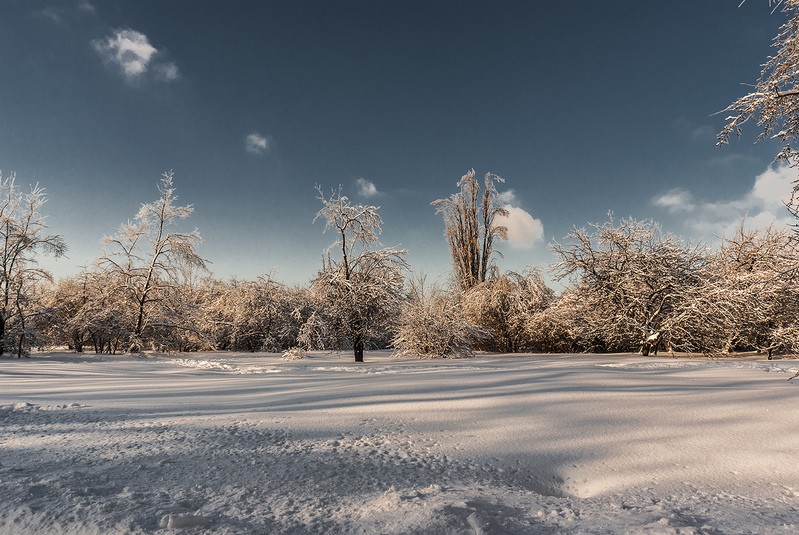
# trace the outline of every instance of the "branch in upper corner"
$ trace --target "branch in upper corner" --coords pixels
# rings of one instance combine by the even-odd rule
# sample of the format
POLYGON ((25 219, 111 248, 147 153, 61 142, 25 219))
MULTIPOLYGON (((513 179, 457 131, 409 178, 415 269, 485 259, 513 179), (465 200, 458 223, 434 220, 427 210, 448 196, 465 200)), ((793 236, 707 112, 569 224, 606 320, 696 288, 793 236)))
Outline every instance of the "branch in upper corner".
POLYGON ((799 88, 795 88, 790 90, 785 91, 781 91, 775 87, 775 91, 778 97, 782 98, 783 97, 791 96, 795 95, 799 95, 799 88))

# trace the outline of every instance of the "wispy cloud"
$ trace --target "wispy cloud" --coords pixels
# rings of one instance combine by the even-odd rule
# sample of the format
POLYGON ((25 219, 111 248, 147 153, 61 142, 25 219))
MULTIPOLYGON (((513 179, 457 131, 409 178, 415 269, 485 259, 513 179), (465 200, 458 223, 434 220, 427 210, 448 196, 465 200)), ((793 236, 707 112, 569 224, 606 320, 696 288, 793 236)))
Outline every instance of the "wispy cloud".
POLYGON ((518 204, 514 190, 508 190, 503 192, 499 192, 499 198, 500 202, 504 205, 514 205, 514 206, 518 204))
POLYGON ((671 215, 680 216, 688 231, 700 238, 708 240, 714 237, 732 236, 744 218, 748 227, 761 228, 769 225, 784 226, 793 222, 784 204, 790 200, 794 182, 799 176, 796 169, 782 163, 768 168, 755 178, 752 188, 741 197, 727 200, 697 200, 691 192, 683 189, 674 189, 653 198, 652 205, 663 209, 671 215))
POLYGON ((675 188, 652 199, 652 203, 656 206, 664 209, 669 213, 674 214, 684 212, 692 212, 696 207, 692 196, 690 192, 679 188, 675 188))
POLYGON ((708 125, 699 125, 691 129, 688 135, 690 140, 698 143, 713 142, 716 140, 717 130, 708 125))
POLYGON ((268 150, 271 142, 264 136, 256 132, 254 132, 246 136, 245 141, 245 148, 247 152, 254 154, 261 154, 268 150))
POLYGON ((162 81, 170 82, 179 79, 179 71, 176 65, 170 61, 166 63, 160 64, 155 65, 154 70, 156 74, 156 78, 162 81))
POLYGON ((78 8, 79 10, 84 12, 93 14, 96 13, 96 9, 94 5, 88 1, 84 0, 78 4, 78 8))
POLYGON ((96 10, 94 5, 87 1, 83 1, 75 5, 70 5, 65 2, 57 3, 38 9, 31 11, 31 15, 34 17, 47 20, 58 25, 67 24, 74 21, 82 16, 89 15, 96 15, 96 10))
POLYGON ((373 182, 364 178, 356 178, 356 184, 360 190, 358 192, 361 197, 368 198, 377 196, 381 194, 373 182))
POLYGON ((178 76, 177 66, 171 62, 154 62, 155 58, 161 52, 152 45, 145 34, 131 29, 118 29, 105 38, 91 41, 92 46, 103 59, 108 64, 118 68, 125 78, 131 81, 142 78, 149 70, 153 70, 157 79, 168 82, 176 80, 178 76))
POLYGON ((673 127, 683 136, 691 142, 700 143, 714 143, 717 132, 712 126, 705 124, 699 124, 691 121, 684 117, 679 117, 673 121, 673 127))
POLYGON ((759 159, 753 156, 739 153, 720 153, 708 160, 708 166, 715 168, 730 169, 739 167, 745 165, 753 165, 760 161, 759 159))
POLYGON ((500 193, 499 197, 508 213, 508 216, 498 216, 495 220, 496 224, 507 228, 508 242, 512 248, 516 249, 529 250, 538 242, 543 241, 544 237, 544 229, 542 221, 535 218, 528 212, 518 206, 519 203, 513 190, 510 190, 500 193))
POLYGON ((44 8, 32 11, 33 16, 36 17, 47 19, 59 25, 63 20, 63 9, 53 6, 49 6, 44 8))

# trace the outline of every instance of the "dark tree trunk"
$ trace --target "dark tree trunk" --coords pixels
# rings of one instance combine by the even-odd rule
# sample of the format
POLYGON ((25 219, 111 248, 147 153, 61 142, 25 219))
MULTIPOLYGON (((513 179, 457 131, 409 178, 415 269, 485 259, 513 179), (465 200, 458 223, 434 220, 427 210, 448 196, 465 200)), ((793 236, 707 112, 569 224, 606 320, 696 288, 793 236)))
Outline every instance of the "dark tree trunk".
POLYGON ((83 353, 83 340, 82 340, 80 335, 76 333, 73 333, 73 346, 76 353, 83 353))
POLYGON ((364 345, 363 341, 359 340, 354 343, 354 350, 355 362, 364 362, 364 345))
POLYGON ((18 306, 19 312, 19 319, 20 323, 19 334, 16 351, 18 358, 22 358, 24 350, 25 334, 25 327, 26 329, 25 321, 25 317, 22 312, 22 311, 18 306))

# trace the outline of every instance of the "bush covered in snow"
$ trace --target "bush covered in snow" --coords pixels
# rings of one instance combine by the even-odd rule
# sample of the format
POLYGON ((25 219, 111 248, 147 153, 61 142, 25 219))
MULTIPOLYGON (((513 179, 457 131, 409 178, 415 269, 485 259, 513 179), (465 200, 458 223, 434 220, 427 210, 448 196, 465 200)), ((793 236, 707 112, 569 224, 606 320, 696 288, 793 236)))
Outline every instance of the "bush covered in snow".
POLYGON ((307 357, 307 352, 303 349, 299 347, 295 347, 287 350, 282 354, 282 359, 286 361, 292 361, 299 360, 303 359, 307 357))
POLYGON ((479 339, 478 348, 482 350, 512 353, 523 350, 540 350, 547 349, 546 345, 541 345, 541 341, 529 336, 530 332, 527 327, 528 318, 541 313, 554 301, 554 293, 545 283, 540 270, 528 270, 522 274, 511 272, 495 275, 469 289, 461 294, 460 299, 464 314, 469 323, 479 326, 486 334, 479 339))
POLYGON ((467 321, 457 292, 446 292, 436 287, 427 288, 423 277, 412 282, 408 298, 402 308, 396 335, 393 341, 397 356, 408 356, 420 358, 459 358, 472 356, 474 345, 486 335, 485 330, 467 321))

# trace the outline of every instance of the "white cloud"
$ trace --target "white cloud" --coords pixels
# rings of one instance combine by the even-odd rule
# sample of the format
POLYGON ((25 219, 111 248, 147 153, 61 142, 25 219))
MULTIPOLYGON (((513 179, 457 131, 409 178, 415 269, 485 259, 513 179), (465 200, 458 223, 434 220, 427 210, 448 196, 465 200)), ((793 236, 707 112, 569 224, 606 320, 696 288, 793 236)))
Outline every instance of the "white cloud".
POLYGON ((796 169, 783 164, 777 167, 770 167, 763 173, 757 177, 750 195, 753 201, 758 202, 766 209, 771 209, 778 208, 782 210, 785 204, 790 200, 793 187, 793 182, 799 178, 799 174, 796 169))
POLYGON ((247 151, 253 154, 261 154, 269 149, 270 143, 268 139, 262 135, 256 132, 254 132, 245 137, 245 147, 247 151))
POLYGON ((517 206, 518 202, 513 190, 508 190, 499 194, 499 198, 508 212, 508 216, 499 216, 495 219, 496 225, 507 227, 508 242, 512 248, 527 250, 531 249, 536 242, 543 241, 544 235, 544 230, 542 221, 535 218, 529 213, 523 209, 517 206))
POLYGON ((359 195, 366 198, 373 197, 379 195, 380 193, 373 182, 364 178, 357 178, 356 183, 359 189, 359 195))
POLYGON ((96 40, 92 42, 93 47, 103 58, 107 62, 119 66, 126 78, 136 78, 145 73, 152 58, 158 50, 151 45, 146 35, 131 29, 121 29, 103 40, 96 40))
POLYGON ((107 64, 117 67, 128 81, 141 79, 148 71, 152 70, 157 80, 168 82, 176 81, 179 76, 178 68, 173 62, 163 61, 155 62, 156 58, 163 56, 163 52, 154 47, 145 34, 131 29, 119 29, 104 39, 92 40, 92 46, 107 64))
POLYGON ((512 248, 528 250, 532 248, 535 243, 543 240, 544 234, 543 224, 540 220, 533 218, 531 214, 520 208, 509 205, 505 207, 508 212, 508 216, 500 216, 496 218, 497 224, 507 227, 508 242, 512 248))
POLYGON ((519 203, 516 198, 514 190, 508 190, 503 192, 499 192, 499 199, 503 205, 511 205, 515 206, 519 203))
POLYGON ((652 199, 652 204, 674 214, 685 216, 689 211, 691 216, 684 219, 684 224, 697 237, 708 240, 714 237, 732 236, 745 218, 748 228, 762 228, 770 225, 785 226, 792 223, 791 217, 784 204, 790 200, 794 182, 799 176, 797 169, 781 164, 768 168, 755 178, 752 189, 741 197, 723 201, 697 201, 690 192, 680 189, 672 190, 652 199))
POLYGON ((651 202, 656 206, 666 209, 669 213, 691 212, 696 208, 691 193, 680 188, 676 188, 654 198, 651 202))

